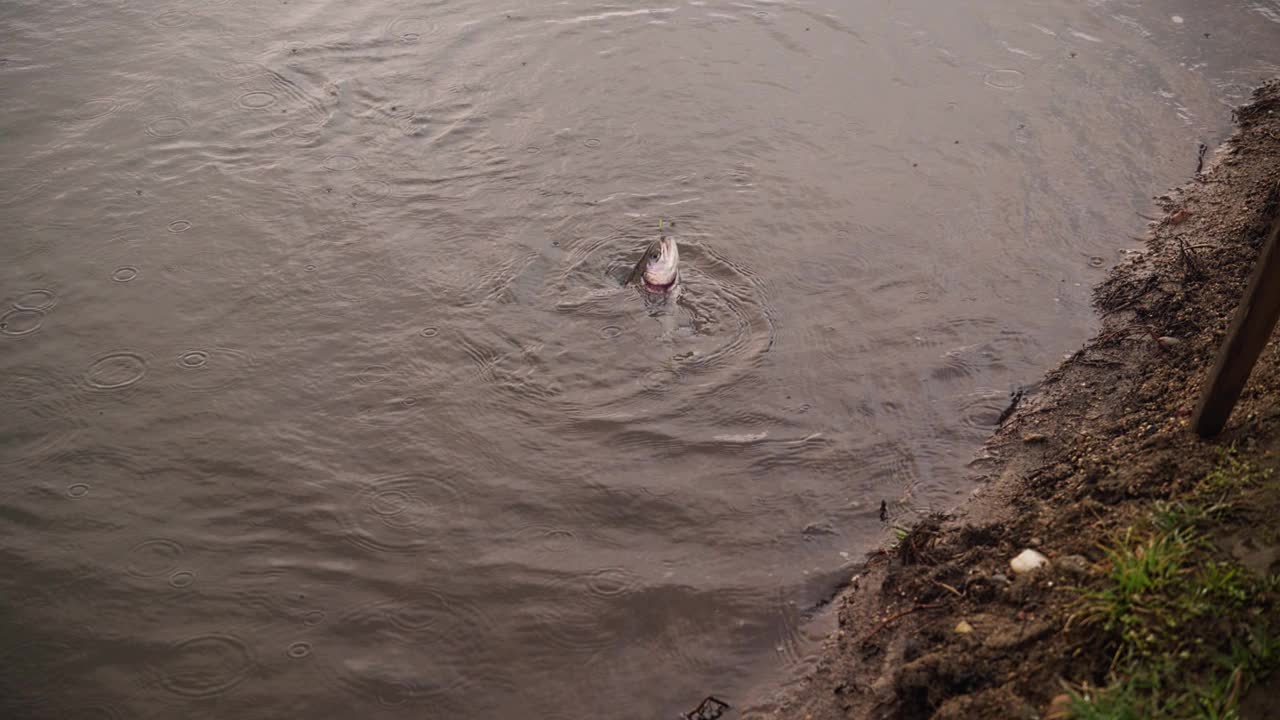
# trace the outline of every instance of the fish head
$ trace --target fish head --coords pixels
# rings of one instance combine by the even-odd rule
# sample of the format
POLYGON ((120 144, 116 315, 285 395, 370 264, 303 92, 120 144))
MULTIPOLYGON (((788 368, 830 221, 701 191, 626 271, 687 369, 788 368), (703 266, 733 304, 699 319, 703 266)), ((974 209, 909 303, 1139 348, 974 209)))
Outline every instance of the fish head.
POLYGON ((657 290, 663 290, 674 284, 676 280, 679 260, 677 242, 673 236, 664 236, 651 244, 642 260, 643 268, 643 279, 647 288, 657 290))

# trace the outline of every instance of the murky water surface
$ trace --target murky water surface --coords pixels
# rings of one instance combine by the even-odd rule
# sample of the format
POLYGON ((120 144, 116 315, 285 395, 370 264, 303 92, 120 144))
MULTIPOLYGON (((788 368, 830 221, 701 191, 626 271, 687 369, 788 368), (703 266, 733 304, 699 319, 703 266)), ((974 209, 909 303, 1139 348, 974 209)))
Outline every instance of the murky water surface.
POLYGON ((812 650, 814 608, 887 531, 877 514, 882 499, 895 517, 952 505, 970 490, 959 476, 1017 385, 1032 381, 1090 332, 1089 288, 1141 229, 1150 196, 1193 172, 1198 141, 1216 144, 1251 85, 1280 70, 1280 3, 1039 0, 595 3, 324 1, 91 2, 13 0, 0 6, 0 299, 0 633, 0 704, 7 718, 671 718, 711 692, 748 706, 752 691, 797 673, 812 650), (655 315, 613 279, 654 235, 661 217, 682 241, 683 301, 655 315))

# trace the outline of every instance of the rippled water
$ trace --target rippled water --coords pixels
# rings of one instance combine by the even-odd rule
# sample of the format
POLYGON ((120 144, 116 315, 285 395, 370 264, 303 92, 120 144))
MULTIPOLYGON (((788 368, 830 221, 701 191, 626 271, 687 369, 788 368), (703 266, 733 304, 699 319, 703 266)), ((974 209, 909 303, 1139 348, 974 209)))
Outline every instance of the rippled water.
POLYGON ((1191 174, 1198 142, 1216 143, 1251 85, 1280 69, 1280 6, 1273 0, 1216 3, 1112 1, 690 2, 653 5, 447 2, 10 2, 0 5, 0 179, 0 472, 0 706, 6 717, 670 718, 712 692, 737 704, 804 668, 822 628, 814 609, 888 531, 876 515, 882 499, 896 517, 953 504, 969 491, 961 471, 1018 384, 1032 381, 1092 328, 1087 289, 1141 229, 1149 195, 1191 174), (653 236, 663 218, 680 238, 685 289, 680 304, 655 313, 615 280, 653 236))

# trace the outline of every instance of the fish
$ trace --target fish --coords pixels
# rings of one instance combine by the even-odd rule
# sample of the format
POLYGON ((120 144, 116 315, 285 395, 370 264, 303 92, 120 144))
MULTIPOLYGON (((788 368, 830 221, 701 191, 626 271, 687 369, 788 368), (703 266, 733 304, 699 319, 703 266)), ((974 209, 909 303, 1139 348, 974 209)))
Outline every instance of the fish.
POLYGON ((679 255, 676 239, 671 236, 662 236, 648 246, 628 277, 626 284, 637 286, 649 293, 666 295, 675 289, 679 281, 679 255))

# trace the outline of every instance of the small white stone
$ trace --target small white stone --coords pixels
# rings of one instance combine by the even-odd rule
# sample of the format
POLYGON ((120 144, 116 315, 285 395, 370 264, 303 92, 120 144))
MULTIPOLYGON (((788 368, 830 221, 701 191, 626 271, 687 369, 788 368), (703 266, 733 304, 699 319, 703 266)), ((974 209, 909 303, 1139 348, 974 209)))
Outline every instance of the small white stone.
POLYGON ((1176 24, 1183 24, 1184 20, 1181 16, 1175 15, 1171 17, 1172 21, 1176 24))
POLYGON ((974 628, 965 620, 961 620, 955 627, 955 632, 959 634, 968 634, 973 632, 974 628))
POLYGON ((1032 549, 1026 549, 1010 561, 1010 566, 1015 573, 1021 574, 1033 571, 1048 563, 1048 558, 1042 554, 1032 549))

